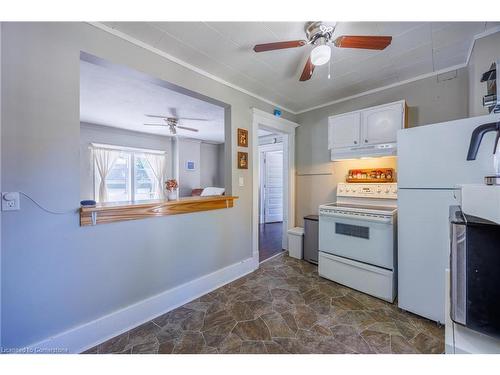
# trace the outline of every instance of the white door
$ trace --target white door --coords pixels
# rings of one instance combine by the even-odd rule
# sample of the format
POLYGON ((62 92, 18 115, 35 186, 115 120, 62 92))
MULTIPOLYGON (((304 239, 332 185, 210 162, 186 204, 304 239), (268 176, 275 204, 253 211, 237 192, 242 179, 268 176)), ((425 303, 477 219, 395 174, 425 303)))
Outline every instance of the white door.
POLYGON ((397 131, 403 127, 404 119, 403 106, 402 102, 388 105, 362 111, 361 116, 361 140, 362 144, 375 144, 396 142, 397 135, 397 131))
POLYGON ((283 221, 283 151, 270 151, 265 152, 264 163, 264 222, 266 223, 283 221))
POLYGON ((329 149, 343 148, 356 146, 359 145, 360 137, 360 113, 358 112, 348 113, 348 114, 331 117, 329 119, 329 149))
POLYGON ((398 304, 400 308, 444 324, 445 312, 445 269, 449 267, 450 232, 449 227, 449 207, 458 203, 455 197, 457 191, 441 189, 398 189, 398 304))

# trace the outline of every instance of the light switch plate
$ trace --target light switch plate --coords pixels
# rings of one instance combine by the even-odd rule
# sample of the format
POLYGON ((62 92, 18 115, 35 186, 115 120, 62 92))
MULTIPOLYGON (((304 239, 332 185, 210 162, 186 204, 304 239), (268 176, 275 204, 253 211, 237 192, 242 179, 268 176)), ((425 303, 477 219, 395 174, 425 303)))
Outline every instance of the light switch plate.
POLYGON ((239 176, 239 187, 244 187, 244 178, 243 176, 239 176))
POLYGON ((10 211, 19 210, 20 208, 20 197, 18 192, 3 192, 2 195, 2 211, 10 211))

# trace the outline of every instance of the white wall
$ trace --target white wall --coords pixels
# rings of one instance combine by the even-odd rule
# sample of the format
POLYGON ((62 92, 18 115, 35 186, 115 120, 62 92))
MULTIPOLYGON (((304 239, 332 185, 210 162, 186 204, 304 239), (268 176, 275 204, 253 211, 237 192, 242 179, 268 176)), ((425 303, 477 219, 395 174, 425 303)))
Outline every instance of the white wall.
POLYGON ((220 187, 224 187, 224 173, 223 162, 224 144, 216 144, 206 143, 202 141, 190 139, 178 139, 177 144, 179 151, 178 155, 179 161, 179 176, 179 193, 181 197, 191 196, 192 189, 203 188, 210 186, 220 187), (196 166, 196 170, 186 170, 186 163, 189 161, 194 161, 196 166))
MULTIPOLYGON (((48 207, 56 210, 75 209, 75 214, 54 216, 43 212, 26 200, 21 201, 22 210, 2 216, 2 344, 7 347, 17 347, 36 342, 99 318, 195 279, 252 257, 252 166, 247 170, 236 170, 236 127, 251 129, 252 119, 250 108, 256 107, 271 113, 272 106, 192 71, 151 52, 87 24, 79 23, 9 23, 3 25, 2 36, 2 186, 4 190, 24 191, 48 207), (226 110, 228 125, 226 129, 226 175, 233 194, 239 196, 234 208, 85 227, 80 227, 77 210, 80 197, 80 148, 79 81, 80 50, 189 89, 231 105, 226 110), (246 186, 238 187, 238 176, 244 177, 246 186)), ((283 113, 284 117, 294 120, 293 116, 283 113)))
MULTIPOLYGON (((470 58, 468 67, 469 81, 469 115, 470 117, 488 114, 488 109, 482 106, 482 99, 485 94, 486 96, 486 83, 481 83, 480 80, 483 73, 489 70, 492 63, 500 59, 500 32, 499 32, 483 38, 476 41, 470 58)), ((498 71, 497 74, 497 85, 499 81, 498 71)))
POLYGON ((179 167, 179 193, 181 197, 191 196, 192 189, 199 188, 201 187, 200 161, 200 149, 201 141, 197 140, 178 139, 177 145, 178 147, 179 167), (186 165, 187 161, 193 161, 195 164, 195 170, 187 170, 186 165))
POLYGON ((303 226, 303 217, 310 214, 316 214, 320 204, 335 201, 336 197, 335 190, 338 183, 344 181, 346 173, 349 168, 396 167, 396 160, 392 158, 368 160, 358 160, 346 162, 332 162, 328 151, 327 138, 328 117, 333 115, 405 99, 409 108, 409 126, 416 126, 468 117, 468 77, 466 68, 457 71, 456 79, 440 81, 437 77, 431 77, 318 109, 298 115, 298 122, 302 125, 297 129, 296 138, 296 164, 297 168, 296 191, 296 225, 303 226))
POLYGON ((224 145, 222 144, 214 144, 202 142, 200 146, 200 177, 201 187, 203 188, 211 186, 214 187, 224 187, 224 172, 221 166, 222 163, 220 159, 222 156, 224 145))
POLYGON ((91 153, 89 147, 90 143, 99 143, 120 146, 158 150, 166 151, 167 163, 166 178, 172 178, 172 165, 173 161, 172 152, 172 138, 170 137, 145 133, 131 131, 107 126, 85 123, 81 123, 80 132, 80 199, 95 199, 94 189, 93 166, 91 159, 91 153))

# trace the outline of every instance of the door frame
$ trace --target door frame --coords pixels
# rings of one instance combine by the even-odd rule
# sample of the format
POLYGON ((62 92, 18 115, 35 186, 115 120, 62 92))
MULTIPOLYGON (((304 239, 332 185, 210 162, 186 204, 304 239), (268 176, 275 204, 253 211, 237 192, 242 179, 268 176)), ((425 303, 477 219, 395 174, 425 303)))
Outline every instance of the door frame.
MULTIPOLYGON (((261 168, 262 164, 262 159, 263 154, 270 152, 282 152, 283 163, 283 170, 284 168, 284 159, 286 155, 283 149, 284 145, 282 141, 278 143, 273 143, 261 145, 258 146, 259 152, 259 224, 265 223, 265 214, 264 210, 265 206, 265 192, 262 188, 262 180, 265 175, 265 171, 261 168)), ((285 201, 282 204, 282 211, 284 206, 285 201)), ((282 178, 284 181, 284 173, 282 178)), ((282 193, 283 196, 283 190, 282 193)))
POLYGON ((295 129, 300 125, 291 121, 277 117, 256 108, 251 108, 253 117, 251 130, 252 138, 251 146, 252 154, 252 256, 256 264, 259 264, 259 215, 260 157, 258 137, 258 129, 261 128, 282 134, 283 136, 284 169, 283 180, 283 195, 284 199, 283 210, 283 228, 282 245, 283 249, 288 249, 287 231, 295 226, 295 129))

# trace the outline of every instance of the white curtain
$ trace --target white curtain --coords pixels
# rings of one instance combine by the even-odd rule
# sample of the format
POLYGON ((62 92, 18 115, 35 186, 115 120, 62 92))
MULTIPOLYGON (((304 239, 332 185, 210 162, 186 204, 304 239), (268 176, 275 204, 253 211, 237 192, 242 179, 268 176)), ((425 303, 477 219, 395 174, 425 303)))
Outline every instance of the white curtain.
POLYGON ((98 202, 106 202, 108 199, 106 184, 106 178, 111 170, 114 164, 120 155, 120 152, 116 150, 112 150, 95 148, 94 147, 93 152, 94 158, 100 178, 98 202))
POLYGON ((164 199, 165 196, 164 191, 163 182, 164 184, 165 175, 166 159, 165 155, 157 154, 150 154, 146 153, 145 157, 149 164, 151 168, 154 175, 155 184, 154 187, 154 199, 164 199))

